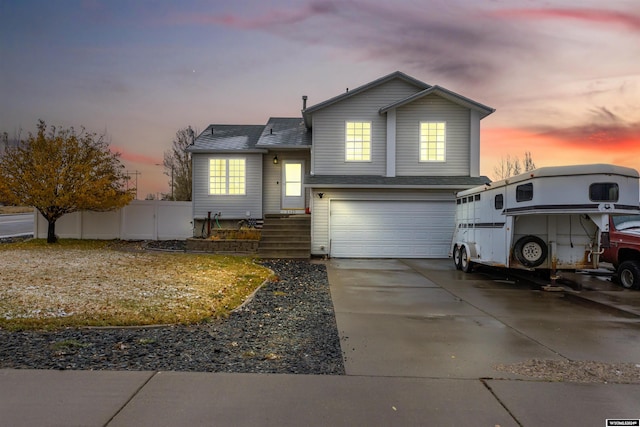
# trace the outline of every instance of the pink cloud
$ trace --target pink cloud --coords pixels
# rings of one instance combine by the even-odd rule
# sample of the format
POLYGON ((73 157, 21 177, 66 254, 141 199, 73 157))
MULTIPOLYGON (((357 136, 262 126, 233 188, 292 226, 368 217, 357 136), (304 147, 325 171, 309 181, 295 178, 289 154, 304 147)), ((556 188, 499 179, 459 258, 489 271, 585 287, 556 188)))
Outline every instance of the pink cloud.
POLYGON ((162 158, 156 158, 149 156, 143 154, 135 153, 125 150, 121 147, 111 145, 110 151, 120 153, 120 160, 125 161, 136 163, 149 165, 153 165, 162 164, 163 160, 162 158))
POLYGON ((336 7, 333 1, 315 1, 301 8, 285 10, 273 10, 263 15, 252 18, 246 18, 242 16, 229 14, 219 15, 195 15, 183 16, 178 19, 181 23, 212 24, 221 25, 228 27, 240 29, 268 29, 275 26, 295 24, 311 18, 317 15, 321 15, 336 11, 336 7))
POLYGON ((527 129, 523 128, 487 128, 482 130, 482 151, 483 173, 491 175, 492 170, 486 170, 498 164, 501 157, 516 156, 522 159, 527 151, 531 152, 534 161, 538 167, 557 165, 597 163, 610 163, 640 169, 640 123, 632 125, 588 125, 554 129, 550 128, 527 129))
POLYGON ((492 15, 501 17, 517 19, 572 19, 592 23, 620 25, 627 27, 634 31, 640 31, 640 15, 618 11, 598 9, 506 9, 494 12, 492 15))

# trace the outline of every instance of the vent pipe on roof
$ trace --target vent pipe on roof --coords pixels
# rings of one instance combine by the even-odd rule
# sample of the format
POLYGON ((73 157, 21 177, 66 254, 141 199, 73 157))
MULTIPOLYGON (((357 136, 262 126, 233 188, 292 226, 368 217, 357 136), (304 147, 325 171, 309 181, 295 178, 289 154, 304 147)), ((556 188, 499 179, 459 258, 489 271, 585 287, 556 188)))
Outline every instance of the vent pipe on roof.
POLYGON ((214 130, 212 126, 211 128, 211 135, 215 134, 214 133, 214 130))
POLYGON ((348 93, 349 92, 349 88, 346 88, 346 92, 348 93))
POLYGON ((270 133, 272 136, 273 132, 273 130, 271 127, 270 129, 270 133))
POLYGON ((302 98, 303 102, 303 106, 302 109, 305 110, 307 105, 307 98, 309 98, 305 95, 303 95, 302 98))

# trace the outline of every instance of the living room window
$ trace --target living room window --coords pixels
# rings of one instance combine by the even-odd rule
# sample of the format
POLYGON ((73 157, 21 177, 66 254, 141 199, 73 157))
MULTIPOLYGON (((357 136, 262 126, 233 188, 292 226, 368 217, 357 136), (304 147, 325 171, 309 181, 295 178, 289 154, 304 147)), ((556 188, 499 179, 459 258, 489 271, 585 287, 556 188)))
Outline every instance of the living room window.
POLYGON ((445 162, 446 137, 446 122, 420 122, 420 162, 445 162))
POLYGON ((246 163, 245 159, 227 159, 213 158, 208 162, 210 163, 209 172, 210 177, 209 188, 209 194, 216 195, 246 195, 246 163))
POLYGON ((345 161, 371 161, 371 122, 346 122, 346 133, 345 156, 345 161))

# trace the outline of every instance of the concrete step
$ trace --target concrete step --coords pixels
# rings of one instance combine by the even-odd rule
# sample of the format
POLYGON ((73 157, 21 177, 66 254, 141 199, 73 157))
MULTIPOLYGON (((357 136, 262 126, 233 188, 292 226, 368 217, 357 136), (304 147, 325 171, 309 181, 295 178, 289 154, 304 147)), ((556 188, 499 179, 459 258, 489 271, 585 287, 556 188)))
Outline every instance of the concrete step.
POLYGON ((311 233, 311 223, 309 215, 293 215, 289 216, 283 215, 267 215, 264 220, 258 252, 258 256, 262 258, 275 258, 306 259, 310 259, 311 233))

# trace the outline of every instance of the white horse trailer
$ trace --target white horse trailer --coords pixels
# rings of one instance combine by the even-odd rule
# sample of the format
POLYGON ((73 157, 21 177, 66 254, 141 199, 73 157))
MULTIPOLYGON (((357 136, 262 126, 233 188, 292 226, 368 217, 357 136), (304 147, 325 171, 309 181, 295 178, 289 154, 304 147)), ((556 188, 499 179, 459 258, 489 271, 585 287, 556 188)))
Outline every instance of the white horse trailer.
POLYGON ((555 271, 597 268, 601 251, 601 233, 609 230, 609 215, 639 213, 639 173, 633 169, 611 165, 594 164, 587 165, 540 168, 514 177, 459 192, 456 198, 456 224, 450 252, 457 268, 469 273, 475 264, 526 270, 549 270, 555 278, 555 271))

